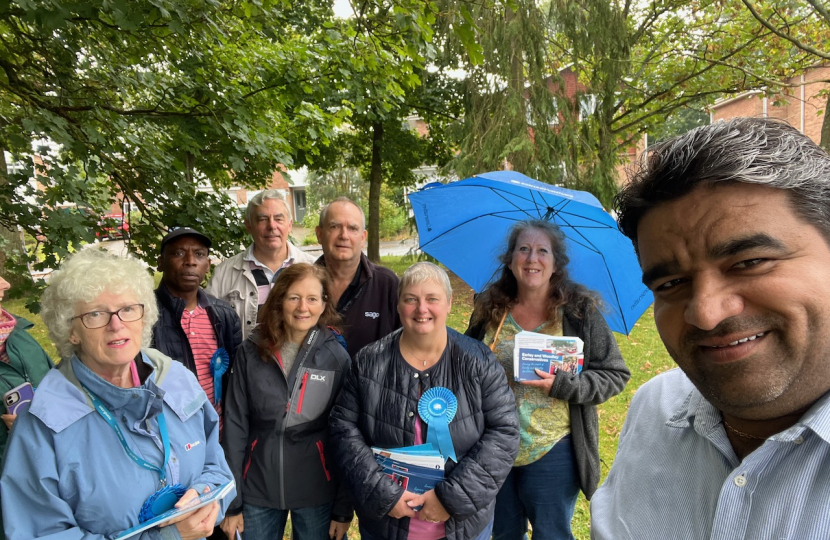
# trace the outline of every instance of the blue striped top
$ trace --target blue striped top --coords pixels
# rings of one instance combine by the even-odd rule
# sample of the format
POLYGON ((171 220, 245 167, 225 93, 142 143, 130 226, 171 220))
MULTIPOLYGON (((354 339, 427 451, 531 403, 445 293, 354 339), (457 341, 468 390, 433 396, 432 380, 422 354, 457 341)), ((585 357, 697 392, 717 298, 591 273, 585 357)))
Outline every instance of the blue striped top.
POLYGON ((805 540, 830 538, 830 393, 825 395, 792 427, 770 438, 742 461, 737 458, 727 438, 720 412, 701 395, 681 370, 674 369, 651 380, 639 389, 632 402, 620 439, 617 455, 608 477, 591 500, 592 540, 739 539, 770 539, 805 540))

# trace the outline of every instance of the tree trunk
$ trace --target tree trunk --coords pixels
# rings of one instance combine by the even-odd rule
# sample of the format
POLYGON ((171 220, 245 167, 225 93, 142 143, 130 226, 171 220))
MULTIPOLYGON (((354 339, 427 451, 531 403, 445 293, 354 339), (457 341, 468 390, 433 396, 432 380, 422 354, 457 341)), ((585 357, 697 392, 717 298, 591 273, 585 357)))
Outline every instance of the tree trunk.
POLYGON ((370 175, 368 230, 368 256, 369 260, 375 263, 380 263, 379 244, 379 224, 380 220, 379 211, 379 204, 382 182, 382 162, 381 153, 383 141, 383 127, 382 122, 378 120, 373 123, 372 151, 370 175))
POLYGON ((188 151, 185 156, 185 178, 188 184, 192 184, 194 180, 195 157, 192 153, 188 151))
POLYGON ((830 92, 828 92, 827 98, 824 109, 822 126, 821 127, 821 134, 820 145, 826 152, 830 153, 830 92))
MULTIPOLYGON (((5 267, 7 260, 11 258, 13 260, 25 255, 25 250, 22 233, 16 227, 10 229, 0 225, 0 273, 10 284, 12 289, 25 282, 31 282, 32 278, 28 271, 25 275, 15 274, 11 274, 5 267)), ((8 180, 7 176, 8 172, 5 156, 5 149, 0 144, 0 184, 6 184, 8 180)))

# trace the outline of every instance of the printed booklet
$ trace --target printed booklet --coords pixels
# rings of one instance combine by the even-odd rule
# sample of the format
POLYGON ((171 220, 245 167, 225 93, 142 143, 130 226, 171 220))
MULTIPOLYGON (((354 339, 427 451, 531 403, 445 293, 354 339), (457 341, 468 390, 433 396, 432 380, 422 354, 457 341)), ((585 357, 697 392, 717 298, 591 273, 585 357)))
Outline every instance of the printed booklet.
POLYGON ((136 526, 121 532, 114 540, 124 540, 164 522, 207 505, 215 501, 219 501, 233 491, 235 484, 233 480, 218 487, 211 491, 191 500, 183 507, 178 509, 174 508, 136 526))
POLYGON ((561 370, 574 374, 580 373, 584 362, 583 348, 584 344, 580 338, 567 336, 553 336, 531 332, 523 331, 515 335, 514 350, 514 380, 519 381, 537 380, 542 379, 535 372, 535 368, 548 373, 555 373, 561 370))
POLYGON ((419 494, 424 493, 434 488, 444 477, 444 459, 432 443, 402 448, 392 449, 371 448, 376 460, 386 474, 395 482, 408 491, 419 494))

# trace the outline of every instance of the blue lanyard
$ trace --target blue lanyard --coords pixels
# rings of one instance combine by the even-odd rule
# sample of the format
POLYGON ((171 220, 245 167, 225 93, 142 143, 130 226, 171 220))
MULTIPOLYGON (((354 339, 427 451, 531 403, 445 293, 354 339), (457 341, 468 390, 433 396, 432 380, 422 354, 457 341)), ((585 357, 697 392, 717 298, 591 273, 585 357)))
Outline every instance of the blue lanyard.
POLYGON ((114 431, 128 456, 138 465, 145 469, 157 472, 159 476, 159 486, 163 488, 166 484, 166 474, 165 470, 170 454, 170 445, 165 417, 163 411, 157 416, 157 420, 164 451, 164 460, 162 466, 160 467, 148 462, 136 454, 130 447, 124 435, 115 419, 111 413, 96 395, 82 385, 97 411, 114 431))

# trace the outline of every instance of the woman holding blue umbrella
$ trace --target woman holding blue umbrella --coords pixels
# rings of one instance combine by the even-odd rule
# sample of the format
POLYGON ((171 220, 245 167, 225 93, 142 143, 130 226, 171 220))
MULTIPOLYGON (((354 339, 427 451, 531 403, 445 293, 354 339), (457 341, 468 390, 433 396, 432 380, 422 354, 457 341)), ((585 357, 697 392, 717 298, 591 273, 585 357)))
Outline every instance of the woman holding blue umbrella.
POLYGON ((630 375, 611 332, 599 311, 597 296, 568 277, 565 237, 556 225, 542 219, 518 222, 509 232, 506 251, 501 255, 497 280, 478 297, 467 334, 481 340, 492 349, 505 370, 516 399, 520 422, 521 442, 516 462, 498 495, 493 540, 519 540, 525 537, 529 520, 533 531, 533 540, 572 539, 571 522, 577 496, 580 488, 589 500, 596 489, 600 475, 596 405, 619 393, 624 387, 630 375), (583 371, 576 375, 562 371, 552 374, 536 370, 539 380, 517 383, 513 377, 514 335, 524 330, 556 336, 577 336, 585 343, 583 371))

